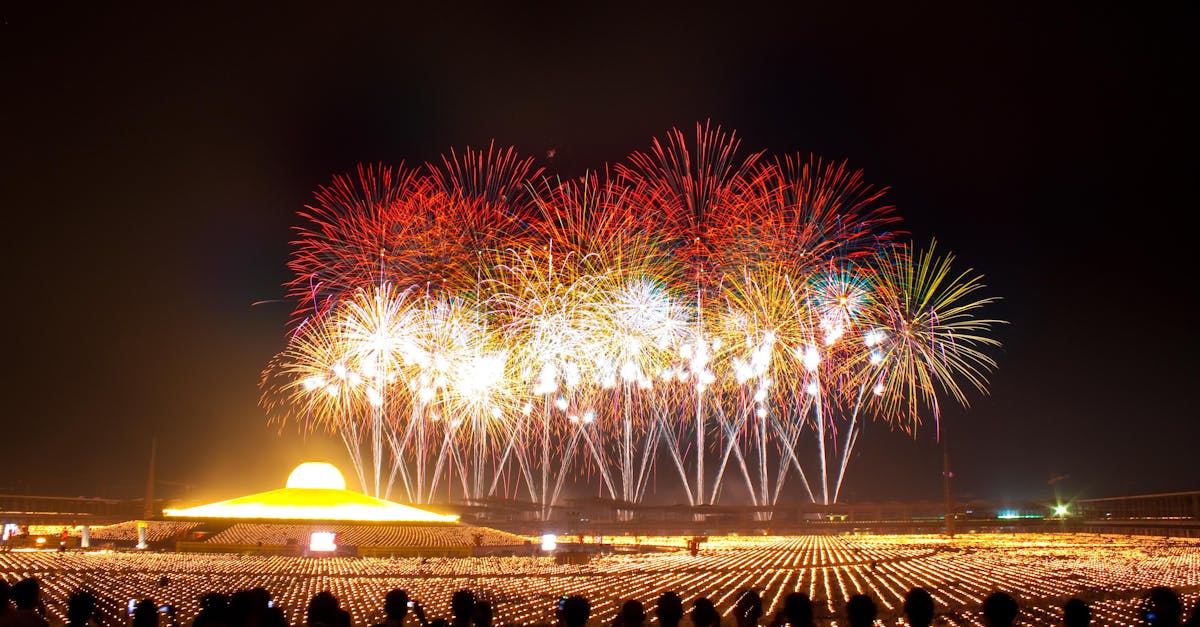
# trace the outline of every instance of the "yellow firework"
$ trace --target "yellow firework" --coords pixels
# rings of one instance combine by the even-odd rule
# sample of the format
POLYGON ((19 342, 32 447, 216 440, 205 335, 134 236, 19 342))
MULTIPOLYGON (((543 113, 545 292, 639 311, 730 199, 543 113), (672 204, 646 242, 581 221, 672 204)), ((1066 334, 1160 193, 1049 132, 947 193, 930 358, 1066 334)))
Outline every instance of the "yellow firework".
POLYGON ((922 251, 903 246, 881 251, 875 263, 879 278, 878 297, 880 304, 878 325, 864 336, 877 356, 877 372, 872 390, 875 409, 880 416, 911 427, 920 423, 923 409, 931 412, 936 421, 940 418, 939 393, 947 393, 964 406, 969 404, 964 385, 986 394, 987 374, 997 366, 986 350, 1001 345, 989 332, 1002 321, 977 317, 979 311, 998 299, 980 295, 985 286, 981 276, 971 270, 955 271, 953 254, 938 254, 935 243, 922 251))

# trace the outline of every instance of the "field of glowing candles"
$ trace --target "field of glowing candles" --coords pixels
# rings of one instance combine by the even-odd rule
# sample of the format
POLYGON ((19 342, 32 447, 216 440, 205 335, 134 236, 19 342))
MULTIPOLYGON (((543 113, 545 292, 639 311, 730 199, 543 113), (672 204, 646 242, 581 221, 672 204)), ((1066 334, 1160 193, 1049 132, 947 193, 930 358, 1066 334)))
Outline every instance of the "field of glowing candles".
POLYGON ((712 600, 727 620, 738 591, 749 587, 762 593, 765 620, 781 607, 785 594, 798 590, 812 597, 820 624, 840 624, 846 598, 857 593, 869 594, 879 605, 879 625, 903 625, 903 594, 917 585, 930 590, 937 604, 939 625, 982 625, 978 607, 986 595, 999 589, 1017 597, 1025 624, 1058 624, 1062 603, 1074 596, 1088 601, 1098 624, 1134 624, 1139 601, 1151 586, 1167 585, 1179 592, 1190 609, 1200 592, 1200 540, 1111 535, 1027 534, 964 534, 953 539, 937 536, 881 535, 709 538, 694 557, 685 551, 596 555, 587 564, 556 564, 552 557, 383 558, 314 558, 135 552, 0 552, 0 576, 11 582, 30 576, 40 578, 50 621, 64 621, 68 596, 82 588, 96 593, 108 624, 123 624, 128 598, 146 598, 176 607, 180 624, 191 624, 201 594, 262 586, 269 590, 292 624, 303 624, 306 602, 322 589, 334 592, 357 625, 371 625, 382 617, 382 599, 390 588, 404 588, 432 616, 448 616, 451 593, 465 587, 493 604, 497 625, 552 623, 554 601, 561 595, 582 594, 592 602, 592 624, 608 624, 624 599, 639 599, 651 610, 658 595, 669 590, 681 594, 687 608, 701 595, 712 600))

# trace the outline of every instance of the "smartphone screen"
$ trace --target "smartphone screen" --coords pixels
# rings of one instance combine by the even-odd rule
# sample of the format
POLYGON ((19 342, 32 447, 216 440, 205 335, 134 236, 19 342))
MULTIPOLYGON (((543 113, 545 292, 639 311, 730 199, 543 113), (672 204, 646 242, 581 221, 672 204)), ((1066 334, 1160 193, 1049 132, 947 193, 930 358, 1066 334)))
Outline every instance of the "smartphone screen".
POLYGON ((134 613, 136 605, 136 600, 132 598, 128 600, 127 606, 127 610, 128 614, 132 616, 134 613))

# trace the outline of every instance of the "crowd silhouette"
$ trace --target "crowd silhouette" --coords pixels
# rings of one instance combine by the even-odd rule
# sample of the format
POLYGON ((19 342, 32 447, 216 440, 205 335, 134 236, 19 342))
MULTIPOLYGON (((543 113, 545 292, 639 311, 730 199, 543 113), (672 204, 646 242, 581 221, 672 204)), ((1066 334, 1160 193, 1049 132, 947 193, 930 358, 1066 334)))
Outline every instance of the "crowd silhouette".
MULTIPOLYGON (((678 593, 664 592, 657 600, 651 612, 662 627, 677 627, 690 620, 692 627, 817 627, 813 604, 808 595, 796 591, 785 596, 782 608, 771 617, 763 617, 763 601, 758 591, 747 589, 739 591, 728 620, 724 620, 712 601, 703 596, 694 600, 688 613, 678 593)), ((449 617, 429 617, 422 605, 401 589, 392 589, 383 600, 383 621, 368 627, 493 627, 493 609, 490 601, 478 599, 472 591, 464 589, 452 594, 449 617)), ((191 627, 287 627, 291 624, 266 589, 260 587, 227 593, 212 592, 204 595, 191 627)), ((0 627, 49 627, 37 578, 26 578, 12 584, 0 579, 0 627)), ((648 622, 646 605, 633 599, 624 602, 610 622, 591 615, 591 604, 583 595, 560 596, 554 609, 554 624, 533 623, 542 627, 580 627, 607 622, 613 627, 643 627, 648 622)), ((1179 595, 1169 587, 1151 588, 1140 603, 1139 623, 1151 627, 1200 627, 1200 600, 1196 601, 1189 617, 1184 620, 1184 605, 1179 595)), ((310 599, 303 620, 304 627, 354 627, 351 614, 340 606, 337 596, 324 590, 310 599)), ((1012 595, 997 591, 985 597, 978 611, 987 627, 1008 627, 1021 624, 1021 606, 1012 595)), ((172 607, 144 599, 131 603, 128 624, 132 627, 182 627, 172 607)), ((902 608, 909 627, 930 627, 937 620, 937 609, 931 594, 919 586, 907 592, 902 608)), ((97 609, 97 597, 90 591, 78 591, 67 600, 67 626, 72 627, 106 627, 97 609)), ((866 594, 855 594, 844 603, 845 623, 852 627, 870 627, 876 624, 878 609, 874 600, 866 594)), ((1061 607, 1061 624, 1067 627, 1083 627, 1092 624, 1091 610, 1084 600, 1072 598, 1061 607)))

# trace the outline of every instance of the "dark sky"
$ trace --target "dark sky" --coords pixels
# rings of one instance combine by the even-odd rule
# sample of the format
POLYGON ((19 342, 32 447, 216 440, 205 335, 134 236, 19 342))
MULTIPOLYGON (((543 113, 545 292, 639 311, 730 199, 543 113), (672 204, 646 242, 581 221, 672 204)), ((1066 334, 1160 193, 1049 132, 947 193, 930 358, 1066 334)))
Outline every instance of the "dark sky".
MULTIPOLYGON (((907 228, 919 242, 934 237, 987 277, 991 292, 1006 299, 993 312, 1009 321, 991 394, 945 416, 960 494, 996 499, 1049 497, 1051 476, 1066 496, 1200 489, 1195 238, 1195 3, 1134 3, 1122 8, 963 3, 842 7, 842 2, 778 8, 611 7, 601 2, 570 10, 519 11, 500 1, 481 9, 344 9, 327 2, 319 9, 104 8, 99 2, 68 9, 50 1, 37 10, 2 9, 0 32, 0 205, 4 210, 4 399, 0 440, 0 489, 64 495, 137 495, 142 489, 151 434, 159 435, 159 472, 166 495, 219 496, 276 486, 302 457, 340 457, 340 445, 270 428, 257 404, 259 371, 283 342, 290 305, 280 302, 294 216, 317 186, 361 161, 422 162, 454 147, 496 140, 537 156, 556 150, 550 171, 568 176, 624 157, 674 126, 710 119, 740 132, 747 150, 812 153, 849 161, 890 191, 907 228)), ((912 439, 872 424, 863 435, 846 490, 852 499, 937 498, 941 458, 931 429, 912 439)))

